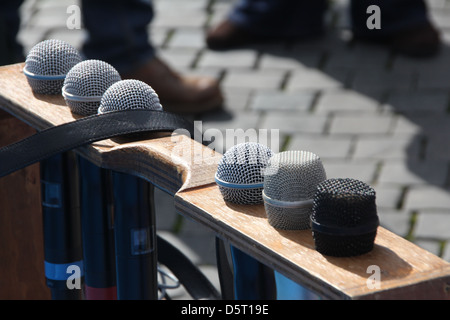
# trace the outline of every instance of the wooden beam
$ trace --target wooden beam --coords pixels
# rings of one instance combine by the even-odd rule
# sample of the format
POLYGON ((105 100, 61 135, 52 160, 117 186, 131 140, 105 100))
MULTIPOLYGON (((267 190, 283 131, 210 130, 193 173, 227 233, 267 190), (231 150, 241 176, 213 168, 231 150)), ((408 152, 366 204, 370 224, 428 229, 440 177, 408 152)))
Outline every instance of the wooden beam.
MULTIPOLYGON (((35 164, 0 179, 0 296, 0 300, 11 299, 50 299, 50 292, 45 284, 42 216, 40 201, 40 183, 39 164, 35 164)), ((34 133, 35 130, 14 117, 6 116, 4 112, 0 110, 0 147, 24 138, 34 133)))
POLYGON ((324 256, 315 250, 311 230, 294 231, 278 230, 270 226, 263 205, 240 205, 227 203, 222 198, 218 188, 215 184, 179 192, 175 198, 175 206, 179 212, 205 225, 244 251, 249 253, 265 264, 281 272, 293 280, 303 284, 323 297, 333 299, 376 299, 409 297, 413 298, 450 299, 449 287, 450 281, 450 264, 425 250, 381 227, 378 230, 374 250, 361 256, 345 258, 324 256), (367 281, 372 272, 368 272, 368 266, 378 266, 381 272, 380 288, 369 288, 367 281), (437 290, 424 290, 431 287, 437 290))

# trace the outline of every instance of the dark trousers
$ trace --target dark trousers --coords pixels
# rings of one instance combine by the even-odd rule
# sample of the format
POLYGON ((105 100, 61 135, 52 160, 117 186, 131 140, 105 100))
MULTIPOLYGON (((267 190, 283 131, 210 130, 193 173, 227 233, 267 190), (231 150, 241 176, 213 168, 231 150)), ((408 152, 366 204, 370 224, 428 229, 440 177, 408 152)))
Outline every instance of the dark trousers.
MULTIPOLYGON (((303 36, 314 35, 322 31, 324 14, 327 7, 327 0, 240 0, 229 15, 230 20, 254 34, 270 36, 299 37, 303 36)), ((353 32, 360 36, 385 36, 397 31, 422 24, 427 21, 427 11, 423 0, 351 0, 350 12, 353 32), (381 13, 381 29, 367 29, 367 20, 370 16, 366 9, 371 5, 378 5, 381 13)))
MULTIPOLYGON (((155 55, 154 48, 150 42, 148 30, 154 15, 153 7, 150 0, 111 0, 107 1, 99 0, 82 0, 82 17, 84 25, 88 32, 88 37, 82 49, 85 58, 102 60, 111 64, 120 72, 127 72, 151 58, 155 55)), ((0 65, 24 61, 24 55, 22 46, 17 40, 20 23, 19 9, 23 1, 19 0, 0 0, 0 65)))

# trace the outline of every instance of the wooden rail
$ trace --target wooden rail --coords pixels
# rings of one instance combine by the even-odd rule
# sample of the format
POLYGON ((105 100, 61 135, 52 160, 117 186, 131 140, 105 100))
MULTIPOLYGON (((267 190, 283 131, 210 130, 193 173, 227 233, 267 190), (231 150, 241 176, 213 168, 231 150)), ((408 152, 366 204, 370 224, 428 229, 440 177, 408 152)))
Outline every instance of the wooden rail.
MULTIPOLYGON (((122 139, 105 140, 75 150, 81 155, 98 166, 139 176, 174 195, 176 208, 178 212, 191 218, 206 226, 238 248, 246 252, 265 264, 275 269, 325 298, 340 299, 450 299, 450 264, 425 250, 379 226, 374 250, 362 256, 347 258, 326 257, 315 251, 311 231, 282 231, 274 229, 268 224, 263 206, 236 205, 224 202, 214 181, 214 175, 221 155, 185 136, 164 134, 150 136, 140 141, 129 141, 122 139), (369 266, 378 266, 381 272, 379 287, 369 287, 367 281, 371 274, 369 266)), ((0 108, 38 130, 76 120, 78 116, 72 114, 60 96, 45 96, 33 94, 22 72, 23 64, 0 67, 0 108)), ((0 270, 1 278, 6 270, 0 270)), ((2 216, 9 214, 2 210, 2 216)))

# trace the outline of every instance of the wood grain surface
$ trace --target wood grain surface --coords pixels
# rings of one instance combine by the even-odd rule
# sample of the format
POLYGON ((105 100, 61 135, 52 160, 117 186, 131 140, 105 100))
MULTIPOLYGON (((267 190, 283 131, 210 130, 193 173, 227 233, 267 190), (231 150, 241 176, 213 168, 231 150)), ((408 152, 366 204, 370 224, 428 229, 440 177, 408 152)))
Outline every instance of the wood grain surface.
POLYGON ((214 230, 221 237, 229 240, 236 246, 258 258, 262 262, 327 298, 358 299, 414 298, 449 299, 448 285, 450 280, 450 264, 421 248, 381 227, 378 230, 374 248, 371 252, 357 257, 341 258, 324 256, 315 250, 311 230, 289 231, 276 229, 269 225, 263 205, 240 205, 227 203, 222 198, 218 187, 214 183, 210 185, 180 192, 175 197, 177 210, 214 230), (368 272, 369 266, 378 266, 381 272, 380 279, 380 288, 369 288, 367 281, 373 272, 368 272))
MULTIPOLYGON (((0 299, 50 299, 50 292, 45 284, 42 215, 40 203, 40 183, 39 164, 35 164, 0 179, 0 299)), ((0 147, 11 143, 35 133, 34 129, 17 119, 8 116, 0 109, 0 147)))

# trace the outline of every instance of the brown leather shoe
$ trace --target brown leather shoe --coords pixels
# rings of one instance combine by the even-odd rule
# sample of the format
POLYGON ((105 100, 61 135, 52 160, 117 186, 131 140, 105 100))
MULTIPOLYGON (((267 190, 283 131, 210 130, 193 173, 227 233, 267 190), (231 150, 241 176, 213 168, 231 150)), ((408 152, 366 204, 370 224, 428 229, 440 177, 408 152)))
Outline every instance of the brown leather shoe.
POLYGON ((431 23, 427 22, 427 23, 416 26, 394 34, 382 37, 372 37, 365 35, 357 35, 354 37, 354 41, 377 43, 388 47, 396 53, 411 57, 422 58, 430 57, 436 54, 439 50, 441 43, 438 31, 433 26, 431 23))
POLYGON ((440 45, 440 39, 438 31, 428 22, 427 24, 415 27, 396 34, 392 37, 391 44, 392 47, 395 52, 413 57, 428 57, 432 56, 438 52, 440 45))
POLYGON ((146 64, 135 71, 122 75, 122 79, 136 79, 147 83, 155 90, 158 95, 164 110, 176 113, 188 113, 192 114, 210 111, 220 108, 224 100, 217 80, 208 77, 186 76, 180 75, 174 71, 164 62, 156 57, 146 63, 146 64))

